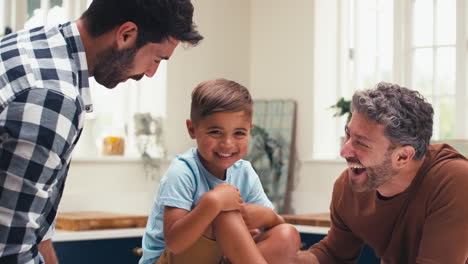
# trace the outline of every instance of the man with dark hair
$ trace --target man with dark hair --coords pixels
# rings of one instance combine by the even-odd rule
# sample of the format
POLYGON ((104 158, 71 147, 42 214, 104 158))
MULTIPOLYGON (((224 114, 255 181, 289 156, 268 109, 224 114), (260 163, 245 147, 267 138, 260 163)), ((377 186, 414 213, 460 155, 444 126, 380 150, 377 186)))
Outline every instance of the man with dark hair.
POLYGON ((468 212, 466 204, 468 200, 468 162, 465 157, 446 144, 429 145, 432 134, 433 114, 432 106, 424 100, 419 93, 394 84, 381 83, 374 89, 356 92, 351 102, 352 118, 345 128, 346 138, 340 154, 346 160, 349 167, 335 182, 330 209, 332 224, 327 237, 307 250, 298 252, 295 263, 355 263, 364 242, 372 247, 383 263, 468 263, 468 212))
POLYGON ((194 46, 203 38, 196 30, 192 20, 193 6, 189 0, 94 0, 79 20, 52 27, 40 27, 11 34, 0 39, 0 263, 45 263, 58 263, 50 240, 57 210, 64 186, 72 151, 78 140, 83 127, 84 113, 92 111, 92 104, 89 90, 88 77, 94 77, 98 83, 110 88, 130 78, 138 80, 145 76, 153 76, 162 60, 168 60, 179 43, 184 42, 194 46))

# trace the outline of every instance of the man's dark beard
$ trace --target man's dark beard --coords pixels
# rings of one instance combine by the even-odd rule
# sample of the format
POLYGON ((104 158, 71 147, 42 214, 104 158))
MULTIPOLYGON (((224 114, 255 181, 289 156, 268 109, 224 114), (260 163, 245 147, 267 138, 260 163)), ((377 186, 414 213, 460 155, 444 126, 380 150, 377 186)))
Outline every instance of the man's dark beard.
POLYGON ((96 58, 96 62, 93 70, 95 80, 100 84, 108 88, 114 88, 118 84, 128 78, 138 80, 142 78, 144 74, 131 76, 127 76, 128 72, 133 68, 133 61, 138 48, 134 46, 130 48, 118 51, 115 46, 97 54, 96 58))
MULTIPOLYGON (((394 148, 388 150, 384 155, 384 160, 379 164, 374 166, 370 166, 366 168, 366 172, 367 179, 363 186, 356 185, 356 184, 350 177, 349 180, 353 191, 358 192, 363 192, 371 190, 375 190, 392 179, 393 177, 397 175, 398 171, 393 168, 392 165, 391 155, 393 152, 394 148)), ((359 164, 361 162, 354 162, 359 164)))

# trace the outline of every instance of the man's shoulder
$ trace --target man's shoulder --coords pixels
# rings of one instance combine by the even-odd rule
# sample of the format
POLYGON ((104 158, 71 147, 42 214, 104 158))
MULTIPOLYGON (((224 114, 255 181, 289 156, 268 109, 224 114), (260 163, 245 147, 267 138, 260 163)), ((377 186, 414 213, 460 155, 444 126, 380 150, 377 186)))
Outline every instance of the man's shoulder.
POLYGON ((468 197, 468 169, 468 161, 462 156, 452 149, 443 148, 437 150, 425 158, 430 159, 425 164, 420 173, 422 178, 415 189, 418 199, 414 199, 416 203, 421 202, 425 203, 428 211, 435 210, 439 208, 464 206, 468 197))
POLYGON ((0 74, 3 81, 0 90, 3 95, 2 105, 4 106, 15 99, 15 97, 26 90, 38 88, 43 89, 54 90, 74 100, 79 97, 79 93, 76 88, 78 85, 78 78, 75 73, 69 56, 66 42, 58 27, 38 28, 20 31, 7 36, 0 40, 0 51, 1 55, 0 68, 0 74))
POLYGON ((450 185, 454 188, 461 186, 468 187, 468 160, 454 149, 447 145, 440 147, 430 147, 431 154, 426 158, 431 159, 426 164, 426 173, 422 184, 430 186, 445 186, 450 185))

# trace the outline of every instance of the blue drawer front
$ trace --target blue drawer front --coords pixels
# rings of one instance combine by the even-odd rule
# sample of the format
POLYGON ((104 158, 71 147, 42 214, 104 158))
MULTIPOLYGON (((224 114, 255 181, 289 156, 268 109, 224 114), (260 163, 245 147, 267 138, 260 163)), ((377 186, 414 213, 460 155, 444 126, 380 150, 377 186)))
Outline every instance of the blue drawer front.
MULTIPOLYGON (((366 245, 362 248, 361 254, 358 263, 359 264, 379 264, 380 262, 379 258, 375 256, 373 249, 366 245)), ((307 248, 323 239, 325 235, 318 234, 300 233, 302 242, 304 243, 307 248)))
POLYGON ((55 242, 54 247, 60 264, 83 264, 104 263, 127 264, 138 263, 139 259, 132 251, 134 248, 141 247, 141 238, 135 238, 111 239, 63 242, 55 242))

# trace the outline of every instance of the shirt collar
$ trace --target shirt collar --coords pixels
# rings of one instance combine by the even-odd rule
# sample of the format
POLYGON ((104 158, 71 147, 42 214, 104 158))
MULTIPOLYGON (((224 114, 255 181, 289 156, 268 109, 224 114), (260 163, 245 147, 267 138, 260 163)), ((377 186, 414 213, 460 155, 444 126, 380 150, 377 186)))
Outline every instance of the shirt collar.
POLYGON ((61 26, 61 31, 62 31, 67 43, 67 45, 73 59, 75 68, 78 78, 78 82, 79 92, 83 100, 86 112, 93 112, 93 104, 89 84, 89 80, 88 65, 85 51, 84 47, 76 22, 67 22, 61 26))

